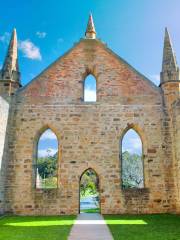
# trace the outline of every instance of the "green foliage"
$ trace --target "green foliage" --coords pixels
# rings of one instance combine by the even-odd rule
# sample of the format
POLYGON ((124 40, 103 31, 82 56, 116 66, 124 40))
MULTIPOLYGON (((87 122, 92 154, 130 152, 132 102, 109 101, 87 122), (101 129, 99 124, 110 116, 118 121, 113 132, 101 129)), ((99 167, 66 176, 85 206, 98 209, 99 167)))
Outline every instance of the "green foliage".
POLYGON ((48 188, 56 188, 57 186, 57 161, 58 157, 57 153, 53 156, 51 156, 49 155, 45 157, 39 157, 37 160, 36 170, 37 168, 38 170, 36 180, 36 184, 37 188, 43 188, 41 189, 48 188))
POLYGON ((41 157, 37 159, 37 166, 39 174, 40 175, 42 179, 52 177, 57 175, 57 153, 53 156, 51 156, 41 157))
POLYGON ((127 151, 124 151, 122 155, 122 180, 123 188, 139 188, 143 187, 143 180, 144 182, 143 175, 143 163, 142 158, 140 155, 136 154, 131 154, 127 151))
POLYGON ((42 188, 56 188, 57 186, 57 177, 48 177, 50 178, 43 179, 42 182, 42 188))
POLYGON ((98 178, 96 174, 93 170, 90 169, 86 171, 81 178, 80 187, 80 193, 81 197, 89 196, 94 195, 98 195, 98 178))

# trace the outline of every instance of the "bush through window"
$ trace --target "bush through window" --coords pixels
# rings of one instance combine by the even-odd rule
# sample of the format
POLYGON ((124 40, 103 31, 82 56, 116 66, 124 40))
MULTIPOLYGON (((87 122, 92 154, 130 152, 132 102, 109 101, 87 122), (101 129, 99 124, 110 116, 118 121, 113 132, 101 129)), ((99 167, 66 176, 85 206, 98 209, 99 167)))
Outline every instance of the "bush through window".
POLYGON ((143 188, 144 186, 144 180, 143 159, 143 155, 142 142, 140 137, 137 132, 132 129, 129 129, 123 137, 122 141, 121 152, 121 163, 122 172, 121 170, 122 177, 121 175, 122 181, 122 187, 126 189, 127 188, 143 188))
POLYGON ((47 129, 40 135, 37 147, 36 171, 36 188, 44 189, 53 188, 57 188, 57 173, 58 153, 58 140, 56 136, 52 130, 51 129, 47 129))

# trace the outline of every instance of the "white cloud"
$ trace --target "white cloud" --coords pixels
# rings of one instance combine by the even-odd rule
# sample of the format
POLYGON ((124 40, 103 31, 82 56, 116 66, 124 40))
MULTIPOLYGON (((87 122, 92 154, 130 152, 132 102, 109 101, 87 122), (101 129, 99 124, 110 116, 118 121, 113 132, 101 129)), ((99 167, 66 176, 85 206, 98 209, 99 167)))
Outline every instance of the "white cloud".
POLYGON ((46 139, 50 140, 48 139, 54 140, 58 139, 57 138, 55 134, 53 133, 55 132, 53 132, 49 129, 47 130, 41 135, 40 140, 48 140, 46 139))
POLYGON ((142 146, 142 142, 141 142, 140 138, 132 138, 130 139, 129 140, 129 141, 133 149, 134 148, 136 150, 141 150, 142 146))
POLYGON ((130 152, 131 154, 135 153, 139 154, 142 153, 142 143, 140 138, 138 137, 132 136, 130 137, 129 135, 128 139, 124 139, 126 140, 124 141, 122 146, 123 152, 126 151, 130 152))
POLYGON ((10 40, 10 33, 9 32, 5 32, 4 34, 0 36, 0 41, 6 44, 8 44, 10 40))
POLYGON ((41 60, 42 58, 40 51, 40 49, 32 42, 28 39, 27 40, 21 41, 19 42, 18 46, 20 50, 21 50, 24 55, 24 57, 34 60, 41 60))
POLYGON ((149 76, 150 78, 153 82, 155 84, 158 86, 159 86, 160 82, 160 74, 154 74, 149 76))
POLYGON ((40 157, 53 156, 57 153, 58 149, 49 148, 47 149, 42 149, 38 150, 38 157, 40 157))
POLYGON ((85 93, 84 100, 87 101, 92 102, 96 101, 96 91, 91 89, 85 89, 85 93))
POLYGON ((47 34, 48 33, 44 32, 37 31, 36 34, 39 38, 45 38, 47 34))

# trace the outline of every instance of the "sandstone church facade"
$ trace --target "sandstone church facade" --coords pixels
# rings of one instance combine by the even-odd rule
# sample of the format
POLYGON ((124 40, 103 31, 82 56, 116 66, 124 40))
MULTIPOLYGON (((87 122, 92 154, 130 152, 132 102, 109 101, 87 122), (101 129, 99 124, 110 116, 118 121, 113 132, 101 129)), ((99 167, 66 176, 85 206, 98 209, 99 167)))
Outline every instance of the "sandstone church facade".
POLYGON ((85 36, 71 49, 46 69, 38 76, 25 86, 21 87, 18 64, 16 31, 14 29, 3 67, 0 73, 0 213, 12 213, 22 215, 46 215, 77 214, 79 210, 79 179, 85 170, 91 168, 98 174, 99 180, 100 201, 101 213, 105 214, 142 213, 180 213, 180 73, 170 39, 168 31, 165 32, 164 51, 160 86, 158 87, 113 52, 102 42, 97 38, 92 16, 90 16, 85 36), (40 134, 49 127, 56 135, 59 143, 58 160, 58 185, 56 189, 36 189, 35 184, 36 174, 34 168, 36 160, 37 144, 40 134), (121 140, 128 129, 134 129, 141 138, 143 146, 144 187, 139 189, 122 189, 121 184, 121 140), (84 79, 90 74, 94 75, 97 82, 97 102, 84 102, 83 89, 84 79))

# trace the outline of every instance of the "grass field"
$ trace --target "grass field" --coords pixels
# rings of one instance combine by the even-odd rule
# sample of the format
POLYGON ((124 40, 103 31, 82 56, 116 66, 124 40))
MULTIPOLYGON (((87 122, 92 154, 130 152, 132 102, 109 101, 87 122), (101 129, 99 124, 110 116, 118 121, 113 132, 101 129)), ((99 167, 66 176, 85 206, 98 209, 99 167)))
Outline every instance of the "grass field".
POLYGON ((104 216, 109 227, 112 233, 114 240, 180 240, 180 215, 161 214, 159 215, 139 215, 133 216, 134 215, 129 215, 123 216, 125 215, 106 215, 104 216))
MULTIPOLYGON (((104 215, 105 219, 112 233, 114 240, 180 240, 180 215, 160 214, 158 215, 104 215)), ((75 220, 76 216, 66 216, 44 217, 23 217, 12 216, 8 217, 0 218, 0 240, 67 240, 70 230, 75 220)))
POLYGON ((67 240, 68 235, 76 217, 77 216, 66 216, 44 217, 23 217, 11 216, 13 217, 8 217, 0 218, 0 240, 67 240))
POLYGON ((87 209, 81 210, 81 213, 99 213, 100 212, 100 208, 93 208, 91 209, 87 209))

